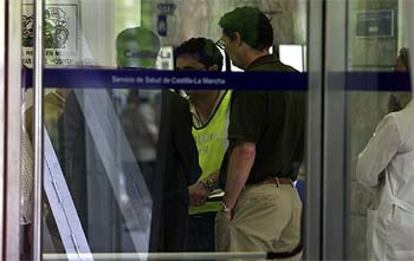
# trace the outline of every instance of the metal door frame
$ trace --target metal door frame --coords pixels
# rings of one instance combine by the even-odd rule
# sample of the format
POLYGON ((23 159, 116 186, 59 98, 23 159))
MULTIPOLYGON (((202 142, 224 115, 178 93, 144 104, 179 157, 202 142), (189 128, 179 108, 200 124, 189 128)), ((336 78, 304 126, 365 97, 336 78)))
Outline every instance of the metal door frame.
POLYGON ((306 200, 304 205, 305 209, 304 215, 305 219, 305 249, 304 258, 310 260, 321 260, 321 244, 322 234, 321 232, 322 224, 321 220, 322 216, 322 174, 323 152, 322 146, 323 138, 322 128, 323 124, 323 114, 324 76, 323 72, 324 68, 324 63, 323 59, 324 55, 324 41, 323 26, 325 21, 324 14, 324 0, 308 0, 308 12, 307 23, 308 27, 307 34, 307 43, 308 49, 307 53, 308 69, 308 87, 306 135, 306 200))
MULTIPOLYGON (((2 91, 0 95, 0 156, 0 171, 1 175, 0 180, 0 194, 3 199, 5 195, 5 168, 5 159, 6 161, 5 152, 5 140, 6 136, 5 135, 6 125, 5 123, 6 119, 5 115, 6 107, 6 99, 5 95, 6 85, 6 76, 5 78, 6 70, 6 56, 6 28, 6 7, 5 0, 0 0, 0 65, 0 90, 2 91)), ((5 210, 4 212, 5 200, 0 200, 0 225, 4 228, 4 218, 5 210)), ((2 229, 2 233, 0 235, 0 258, 3 258, 4 246, 3 244, 4 240, 5 234, 2 229)))
POLYGON ((21 142, 21 64, 21 8, 20 1, 14 1, 0 0, 0 48, 1 52, 0 65, 0 82, 2 92, 0 96, 0 152, 1 156, 0 163, 0 191, 2 200, 0 204, 0 222, 2 232, 0 236, 0 257, 4 260, 15 260, 19 258, 20 252, 20 242, 19 238, 20 230, 20 164, 21 156, 20 152, 21 142))
POLYGON ((322 221, 322 260, 344 260, 346 257, 346 220, 345 216, 346 212, 347 188, 346 178, 347 174, 346 157, 346 75, 347 69, 348 5, 348 1, 336 0, 325 0, 325 15, 326 19, 324 24, 325 34, 324 40, 325 50, 324 60, 325 66, 324 70, 323 125, 323 184, 322 197, 323 201, 322 208, 323 212, 322 221))
POLYGON ((314 260, 345 260, 346 238, 346 221, 345 217, 346 205, 346 156, 345 129, 346 97, 345 93, 347 61, 347 29, 348 1, 338 0, 310 0, 308 8, 308 63, 309 67, 308 90, 307 149, 307 186, 305 210, 306 240, 306 254, 305 259, 314 260))

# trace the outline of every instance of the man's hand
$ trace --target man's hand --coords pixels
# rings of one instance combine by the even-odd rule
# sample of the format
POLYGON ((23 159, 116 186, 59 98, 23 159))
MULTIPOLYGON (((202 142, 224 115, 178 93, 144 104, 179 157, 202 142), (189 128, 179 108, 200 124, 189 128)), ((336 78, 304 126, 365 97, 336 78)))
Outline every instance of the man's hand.
POLYGON ((189 202, 190 206, 200 206, 204 205, 206 201, 209 194, 209 190, 200 182, 198 181, 192 185, 188 187, 189 197, 189 202))
POLYGON ((242 142, 235 146, 231 151, 229 165, 227 175, 225 195, 223 201, 223 212, 229 212, 224 214, 225 218, 231 221, 233 217, 233 211, 237 203, 240 194, 247 180, 254 162, 256 153, 256 146, 254 143, 246 142, 242 142))
POLYGON ((223 216, 226 220, 231 221, 233 218, 233 212, 232 210, 227 212, 223 211, 223 216))

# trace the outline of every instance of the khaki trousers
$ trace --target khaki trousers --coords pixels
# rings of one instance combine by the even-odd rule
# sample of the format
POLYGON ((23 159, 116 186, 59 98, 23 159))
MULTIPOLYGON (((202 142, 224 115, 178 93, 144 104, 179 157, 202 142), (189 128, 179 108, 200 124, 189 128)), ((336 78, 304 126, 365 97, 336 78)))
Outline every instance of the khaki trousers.
MULTIPOLYGON (((233 220, 229 221, 224 218, 222 212, 219 212, 216 217, 215 230, 216 239, 215 243, 216 247, 216 251, 247 252, 263 251, 268 252, 284 252, 294 250, 299 244, 300 240, 302 204, 295 188, 289 184, 260 184, 247 186, 241 193, 237 204, 234 210, 233 220)), ((297 255, 283 260, 301 260, 302 252, 297 255)))

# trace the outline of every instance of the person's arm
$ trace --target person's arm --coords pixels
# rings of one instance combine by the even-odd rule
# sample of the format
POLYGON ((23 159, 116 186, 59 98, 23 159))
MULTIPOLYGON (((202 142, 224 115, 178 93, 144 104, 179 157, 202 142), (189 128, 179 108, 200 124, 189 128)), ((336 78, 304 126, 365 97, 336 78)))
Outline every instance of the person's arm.
POLYGON ((395 119, 392 115, 387 115, 380 123, 364 150, 359 154, 356 169, 356 176, 359 182, 365 186, 371 188, 379 185, 380 175, 385 169, 391 161, 398 151, 398 150, 401 145, 401 138, 397 123, 395 119))
POLYGON ((224 212, 226 217, 231 221, 233 210, 236 204, 241 191, 245 184, 248 178, 255 159, 256 151, 256 147, 255 143, 249 142, 241 142, 234 147, 231 152, 228 170, 227 174, 226 187, 226 193, 223 202, 226 208, 230 211, 224 212))
POLYGON ((267 97, 264 93, 256 92, 243 93, 233 93, 229 128, 230 152, 226 178, 225 195, 223 201, 223 211, 225 216, 230 220, 232 219, 233 210, 237 202, 240 193, 248 178, 255 160, 256 154, 256 144, 262 134, 267 114, 266 103, 267 97))
POLYGON ((208 197, 214 188, 217 187, 219 178, 219 169, 211 174, 205 179, 201 180, 199 180, 193 184, 188 187, 189 198, 189 202, 190 206, 200 206, 205 204, 208 198, 208 197), (211 186, 213 187, 208 187, 211 186))

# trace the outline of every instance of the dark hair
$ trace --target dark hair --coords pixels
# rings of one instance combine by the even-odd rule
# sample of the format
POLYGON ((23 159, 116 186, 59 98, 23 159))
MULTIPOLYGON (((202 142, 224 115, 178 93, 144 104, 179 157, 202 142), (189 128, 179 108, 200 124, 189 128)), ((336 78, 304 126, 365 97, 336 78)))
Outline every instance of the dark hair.
POLYGON ((182 43, 179 47, 176 48, 175 53, 175 57, 183 56, 184 55, 188 55, 193 57, 197 59, 201 63, 207 67, 214 66, 212 65, 217 65, 220 72, 222 70, 223 62, 223 57, 220 51, 216 45, 212 40, 204 38, 192 38, 182 43))
POLYGON ((400 60, 406 68, 408 70, 410 69, 409 52, 408 48, 401 48, 399 52, 399 56, 400 60))
POLYGON ((273 43, 273 29, 269 19, 257 8, 251 7, 239 7, 230 12, 223 15, 219 22, 224 34, 233 39, 234 39, 236 31, 240 34, 241 40, 243 41, 251 47, 257 50, 262 50, 270 47, 273 43))

